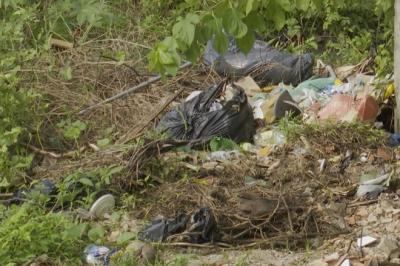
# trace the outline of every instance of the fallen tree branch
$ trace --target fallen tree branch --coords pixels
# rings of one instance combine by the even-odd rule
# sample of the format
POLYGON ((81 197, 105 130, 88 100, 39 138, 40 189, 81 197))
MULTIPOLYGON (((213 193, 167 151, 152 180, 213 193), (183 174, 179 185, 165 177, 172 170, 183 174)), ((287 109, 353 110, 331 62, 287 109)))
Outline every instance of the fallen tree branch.
MULTIPOLYGON (((100 106, 111 102, 118 99, 125 97, 129 94, 137 91, 161 79, 161 75, 157 75, 157 76, 151 78, 146 81, 139 84, 115 95, 100 102, 87 108, 80 111, 79 114, 83 114, 91 110, 100 106)), ((191 62, 187 62, 185 63, 179 67, 179 70, 181 70, 192 65, 192 63, 191 62)))

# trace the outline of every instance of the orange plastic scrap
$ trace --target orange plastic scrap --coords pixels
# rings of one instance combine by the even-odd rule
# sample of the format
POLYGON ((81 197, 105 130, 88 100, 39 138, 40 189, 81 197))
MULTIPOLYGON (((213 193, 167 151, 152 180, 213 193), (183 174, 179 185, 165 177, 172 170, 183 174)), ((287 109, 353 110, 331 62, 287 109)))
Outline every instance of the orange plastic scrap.
POLYGON ((376 117, 378 116, 379 110, 379 106, 375 99, 371 96, 367 95, 363 97, 356 101, 357 107, 358 118, 362 121, 366 121, 371 122, 375 121, 376 117))
POLYGON ((371 95, 366 95, 355 99, 352 95, 342 94, 335 94, 327 105, 318 112, 318 117, 321 119, 332 119, 340 121, 352 121, 357 120, 369 122, 374 122, 379 112, 379 106, 375 99, 371 95))

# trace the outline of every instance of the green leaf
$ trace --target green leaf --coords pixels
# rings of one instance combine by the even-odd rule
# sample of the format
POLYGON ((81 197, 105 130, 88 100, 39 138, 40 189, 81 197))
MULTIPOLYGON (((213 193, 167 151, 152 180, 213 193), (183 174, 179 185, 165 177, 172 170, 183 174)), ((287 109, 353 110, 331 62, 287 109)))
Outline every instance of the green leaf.
POLYGON ((211 151, 226 151, 238 149, 238 145, 233 141, 230 139, 225 138, 221 137, 214 137, 210 142, 210 147, 211 151))
POLYGON ((254 31, 264 31, 266 28, 266 24, 263 16, 253 11, 247 16, 243 19, 243 22, 247 25, 248 29, 252 29, 254 31))
POLYGON ((69 66, 62 68, 60 72, 60 74, 63 80, 68 81, 72 79, 72 68, 69 66))
POLYGON ((110 139, 106 138, 98 140, 97 140, 96 144, 101 148, 103 148, 107 146, 111 143, 110 139))
POLYGON ((64 237, 72 239, 77 238, 81 238, 84 233, 86 230, 87 225, 85 223, 81 223, 73 226, 67 229, 63 232, 64 237))
POLYGON ((201 47, 197 44, 193 44, 192 42, 192 44, 185 52, 185 58, 194 63, 201 54, 201 47))
POLYGON ((221 33, 216 35, 215 37, 213 46, 216 51, 221 54, 222 54, 228 49, 229 43, 227 38, 221 31, 221 33))
POLYGON ((95 242, 103 239, 105 235, 105 231, 102 226, 96 225, 95 227, 91 228, 88 232, 88 236, 91 241, 95 242))
POLYGON ((192 13, 188 13, 185 18, 179 17, 178 22, 174 25, 172 30, 174 38, 179 41, 183 43, 186 47, 189 47, 192 43, 194 39, 195 33, 195 26, 200 20, 198 15, 192 13))
POLYGON ((296 5, 297 9, 304 11, 307 11, 310 6, 310 0, 296 0, 296 5))
POLYGON ((120 234, 117 239, 117 244, 120 245, 121 245, 136 237, 136 234, 131 232, 125 232, 121 234, 120 234))
POLYGON ((117 65, 122 65, 124 63, 126 55, 125 54, 123 51, 117 51, 115 55, 115 58, 118 62, 117 63, 117 65))
POLYGON ((278 4, 274 1, 272 1, 268 6, 267 11, 267 15, 274 21, 275 27, 277 30, 281 30, 286 23, 286 19, 285 12, 282 8, 282 6, 278 4))
POLYGON ((274 0, 276 4, 277 2, 284 11, 290 11, 292 10, 292 6, 290 2, 290 0, 274 0))
POLYGON ((242 38, 247 32, 247 26, 244 22, 243 24, 242 18, 245 16, 237 10, 232 8, 229 8, 229 9, 225 11, 222 21, 225 30, 231 35, 236 38, 242 38))
POLYGON ((82 184, 84 185, 93 187, 94 185, 92 181, 88 178, 84 177, 83 177, 78 180, 81 184, 82 184))
POLYGON ((312 0, 312 1, 318 10, 321 10, 323 7, 323 0, 312 0))
POLYGON ((236 42, 239 47, 244 54, 246 54, 250 51, 253 46, 255 40, 255 36, 253 32, 252 31, 248 31, 246 35, 243 37, 239 39, 236 39, 236 42))
POLYGON ((254 2, 256 0, 247 0, 246 5, 246 16, 252 11, 254 2))

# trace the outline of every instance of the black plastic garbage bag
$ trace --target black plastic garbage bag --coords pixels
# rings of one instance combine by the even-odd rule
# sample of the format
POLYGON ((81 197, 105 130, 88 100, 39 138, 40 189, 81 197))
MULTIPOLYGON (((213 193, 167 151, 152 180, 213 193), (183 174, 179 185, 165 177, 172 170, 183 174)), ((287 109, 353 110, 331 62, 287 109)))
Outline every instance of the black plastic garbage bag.
POLYGON ((151 224, 138 233, 138 238, 143 241, 147 240, 149 241, 160 242, 164 240, 169 236, 182 232, 186 229, 186 225, 189 219, 185 214, 182 214, 173 219, 168 219, 164 218, 153 220, 151 224))
POLYGON ((219 136, 229 138, 236 142, 247 141, 251 140, 255 132, 255 126, 252 108, 249 104, 245 92, 240 88, 233 84, 232 85, 237 93, 233 97, 233 98, 225 103, 219 109, 211 108, 215 104, 217 99, 223 92, 227 82, 221 82, 220 84, 212 86, 193 98, 183 103, 169 112, 162 118, 157 127, 159 132, 168 132, 172 138, 180 140, 209 140, 214 137, 219 136))
POLYGON ((217 237, 217 225, 213 214, 209 208, 201 208, 192 216, 191 221, 191 225, 188 231, 191 232, 191 240, 189 240, 193 243, 197 243, 214 242, 217 237))
POLYGON ((229 42, 229 47, 227 52, 222 56, 214 49, 212 40, 207 43, 204 55, 204 60, 205 64, 211 67, 220 75, 236 78, 250 75, 261 87, 269 84, 277 84, 281 82, 288 84, 297 85, 301 82, 311 77, 314 63, 313 56, 309 53, 301 55, 294 55, 276 50, 263 41, 256 40, 250 52, 246 55, 240 51, 235 41, 232 37, 229 42))
POLYGON ((216 240, 218 235, 217 226, 213 213, 209 208, 205 207, 200 209, 189 217, 188 215, 182 214, 179 215, 173 219, 162 218, 153 220, 148 226, 138 233, 139 240, 146 241, 152 241, 159 242, 164 241, 167 237, 185 232, 187 237, 188 235, 187 241, 194 243, 199 243, 212 242, 216 240))

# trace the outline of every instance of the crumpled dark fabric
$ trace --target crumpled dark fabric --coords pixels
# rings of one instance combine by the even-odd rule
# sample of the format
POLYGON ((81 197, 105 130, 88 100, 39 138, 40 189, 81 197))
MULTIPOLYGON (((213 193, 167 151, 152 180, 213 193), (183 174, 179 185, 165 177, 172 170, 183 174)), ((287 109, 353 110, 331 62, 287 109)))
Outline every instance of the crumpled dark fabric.
POLYGON ((167 132, 172 138, 180 140, 203 140, 207 141, 214 137, 224 137, 229 138, 236 142, 250 141, 255 133, 255 126, 252 108, 249 104, 245 93, 242 88, 232 84, 237 92, 232 99, 222 105, 222 109, 216 110, 209 110, 215 101, 223 92, 226 82, 222 82, 211 87, 188 101, 186 101, 166 114, 160 121, 157 127, 158 132, 167 132))
POLYGON ((168 219, 164 218, 158 219, 153 220, 150 225, 146 227, 138 233, 139 240, 145 241, 149 241, 160 242, 166 239, 168 236, 183 232, 185 230, 188 218, 185 214, 179 214, 176 218, 172 219, 168 219))
POLYGON ((173 219, 162 218, 153 220, 150 224, 138 233, 139 240, 146 241, 162 242, 170 236, 186 232, 188 237, 187 240, 192 243, 198 243, 213 242, 217 239, 218 235, 217 225, 212 211, 209 208, 205 207, 200 209, 189 217, 188 215, 182 214, 179 215, 173 219))
POLYGON ((230 77, 237 78, 249 75, 261 86, 265 86, 271 84, 277 84, 281 82, 295 86, 301 82, 308 79, 312 76, 314 61, 312 54, 294 55, 284 52, 279 51, 260 40, 255 41, 252 48, 248 54, 242 53, 238 47, 234 38, 230 38, 228 51, 221 55, 214 49, 212 39, 207 44, 203 58, 205 64, 211 67, 220 75, 230 77))

